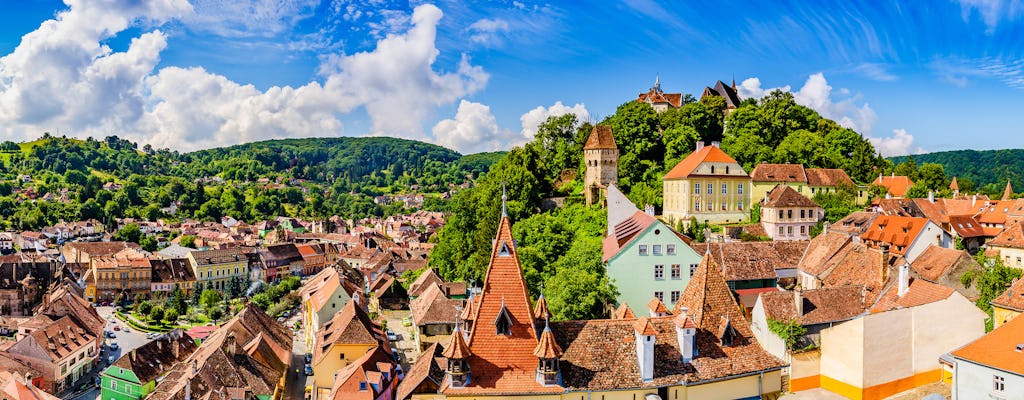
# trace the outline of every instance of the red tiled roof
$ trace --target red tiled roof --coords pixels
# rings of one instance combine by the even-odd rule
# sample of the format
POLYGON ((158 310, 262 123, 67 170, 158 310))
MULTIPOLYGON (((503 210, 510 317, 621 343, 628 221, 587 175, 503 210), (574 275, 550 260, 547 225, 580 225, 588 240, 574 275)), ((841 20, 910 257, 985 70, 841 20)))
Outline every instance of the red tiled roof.
POLYGON ((971 216, 967 215, 955 215, 949 217, 950 228, 959 236, 965 238, 980 237, 984 237, 988 236, 982 225, 971 216))
POLYGON ((1013 309, 1024 313, 1024 279, 1017 279, 1006 291, 991 301, 991 304, 1004 308, 1013 309))
POLYGON ((905 196, 906 192, 914 183, 906 176, 880 176, 871 184, 882 186, 887 188, 889 194, 893 196, 901 197, 905 196))
POLYGON ((613 319, 628 319, 637 318, 633 312, 626 303, 622 303, 614 312, 613 319))
POLYGON ((655 297, 648 303, 648 309, 653 312, 658 313, 668 313, 669 311, 662 301, 655 297))
POLYGON ((908 246, 914 241, 930 220, 923 218, 892 216, 881 216, 875 220, 871 226, 860 238, 871 241, 888 243, 900 248, 891 248, 892 253, 903 254, 908 246))
POLYGON ((886 281, 886 277, 892 268, 891 264, 897 259, 891 255, 884 262, 881 250, 869 248, 862 243, 855 243, 846 248, 829 262, 825 271, 817 275, 825 287, 844 286, 863 286, 865 291, 865 303, 872 303, 880 296, 886 281))
POLYGON ((637 211, 629 218, 615 225, 612 229, 612 234, 607 236, 603 240, 602 245, 603 261, 606 262, 614 256, 634 238, 641 232, 647 228, 656 221, 655 218, 642 211, 637 211))
POLYGON ((840 169, 816 168, 807 168, 805 171, 807 175, 807 179, 808 185, 816 187, 829 186, 833 187, 838 186, 855 186, 854 182, 844 170, 840 169))
POLYGON ((561 357, 563 351, 556 341, 552 332, 549 326, 545 326, 545 328, 542 332, 538 344, 533 353, 537 358, 545 358, 549 359, 561 357))
POLYGON ((453 332, 448 346, 444 350, 442 354, 447 358, 452 359, 465 359, 472 356, 472 352, 466 343, 461 330, 456 325, 456 329, 453 332))
POLYGON ((949 186, 950 189, 955 191, 959 191, 959 187, 957 182, 957 178, 954 176, 949 186))
POLYGON ((663 103, 669 103, 672 107, 677 108, 681 107, 682 97, 682 93, 664 93, 653 89, 647 93, 640 93, 637 100, 638 102, 663 103))
POLYGON ((875 212, 862 211, 858 211, 852 213, 841 219, 835 223, 830 225, 829 232, 833 231, 847 233, 845 234, 859 236, 865 232, 870 227, 873 222, 880 214, 875 212))
POLYGON ((408 292, 409 296, 416 297, 423 293, 432 283, 439 285, 443 284, 443 280, 434 272, 432 268, 428 268, 426 271, 422 272, 418 278, 414 282, 410 284, 408 292))
POLYGON ((717 146, 711 145, 707 145, 702 148, 690 154, 669 171, 663 178, 663 180, 676 179, 682 179, 686 178, 703 163, 707 162, 724 163, 731 163, 735 165, 736 161, 717 146))
MULTIPOLYGON (((716 265, 721 266, 722 273, 727 281, 732 281, 762 279, 777 279, 776 269, 785 269, 796 268, 809 243, 805 241, 770 241, 768 242, 716 242, 711 244, 711 255, 715 259, 716 265)), ((708 243, 695 243, 690 246, 699 254, 706 254, 708 243)))
POLYGON ((635 332, 641 335, 657 335, 658 331, 652 326, 649 319, 645 317, 642 317, 634 321, 633 326, 635 332))
POLYGON ((989 247, 1024 248, 1024 224, 1020 223, 1014 223, 1004 229, 1002 233, 999 234, 987 243, 989 247))
POLYGON ((1020 375, 1024 375, 1024 352, 1017 349, 1024 341, 1024 319, 1019 317, 1011 320, 977 340, 951 353, 954 357, 998 369, 1011 372, 1020 375))
POLYGON ((552 319, 552 314, 548 308, 546 299, 542 293, 537 300, 533 312, 535 317, 539 319, 552 319))
POLYGON ((595 125, 584 146, 584 150, 590 150, 609 149, 616 150, 617 148, 611 128, 606 125, 595 125))
POLYGON ((937 282, 956 264, 965 256, 969 258, 971 256, 964 250, 947 249, 933 244, 927 247, 914 261, 911 265, 911 268, 924 279, 933 282, 937 282))
POLYGON ((405 379, 402 380, 397 389, 396 399, 406 399, 423 386, 422 390, 428 391, 432 390, 436 393, 437 388, 439 388, 445 377, 444 369, 446 365, 446 361, 442 357, 443 347, 437 343, 433 343, 422 353, 406 374, 405 379))
POLYGON ((865 311, 862 286, 836 286, 804 291, 800 292, 802 303, 802 315, 797 315, 796 301, 795 296, 798 292, 790 291, 780 291, 760 294, 760 296, 767 318, 779 321, 796 321, 803 325, 810 325, 849 320, 861 314, 865 311))
POLYGON ((898 285, 894 282, 871 309, 872 313, 882 312, 900 308, 906 308, 918 306, 943 300, 949 297, 954 291, 954 289, 941 285, 929 282, 923 279, 918 279, 910 278, 908 290, 903 296, 898 296, 898 285))
POLYGON ((757 182, 791 182, 808 183, 808 177, 802 164, 771 164, 763 163, 756 165, 750 174, 752 181, 757 182))
POLYGON ((795 190, 787 185, 779 184, 766 194, 762 207, 767 208, 784 208, 793 207, 816 208, 820 208, 820 206, 812 200, 800 194, 795 190))

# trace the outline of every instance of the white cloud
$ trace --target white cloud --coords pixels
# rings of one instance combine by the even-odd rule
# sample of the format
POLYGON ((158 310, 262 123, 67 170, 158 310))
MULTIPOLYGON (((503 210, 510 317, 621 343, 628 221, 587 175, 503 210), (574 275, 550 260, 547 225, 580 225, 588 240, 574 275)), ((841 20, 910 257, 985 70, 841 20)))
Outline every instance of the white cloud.
POLYGON ((571 113, 576 115, 577 121, 582 122, 590 121, 590 115, 584 104, 578 103, 570 107, 565 105, 560 101, 558 101, 550 107, 539 106, 523 114, 520 118, 522 128, 521 133, 524 138, 531 139, 537 134, 538 126, 547 120, 550 116, 559 116, 571 113))
POLYGON ((495 44, 501 40, 501 35, 509 31, 509 22, 500 18, 489 19, 485 18, 477 21, 470 25, 467 29, 471 41, 481 44, 491 45, 495 44))
POLYGON ((313 15, 320 1, 316 0, 191 0, 194 12, 184 16, 183 21, 190 29, 227 37, 269 37, 290 30, 300 21, 313 15))
POLYGON ((987 28, 985 33, 990 34, 994 33, 996 27, 1002 19, 1013 20, 1017 19, 1024 10, 1024 6, 1020 0, 957 0, 961 6, 962 16, 965 21, 969 21, 973 11, 977 11, 987 28))
POLYGON ((894 81, 899 78, 893 74, 888 70, 888 66, 886 64, 874 63, 862 63, 852 68, 852 71, 874 80, 885 82, 894 81))
POLYGON ((487 151, 494 151, 508 148, 525 142, 524 138, 507 129, 500 128, 495 117, 491 114, 489 106, 465 100, 461 100, 454 119, 445 119, 437 123, 432 130, 435 142, 440 145, 454 149, 465 154, 487 151))
MULTIPOLYGON (((877 116, 867 103, 859 104, 860 98, 856 95, 840 99, 833 99, 832 89, 822 73, 817 73, 809 76, 806 82, 798 91, 793 93, 794 99, 797 103, 815 110, 824 117, 834 120, 842 126, 850 128, 862 133, 870 133, 877 120, 877 116)), ((767 88, 762 88, 760 80, 755 77, 744 80, 737 89, 741 98, 751 98, 760 99, 775 90, 790 91, 790 86, 767 88)), ((847 96, 850 92, 845 89, 839 89, 840 95, 847 96)))
POLYGON ((905 129, 894 129, 893 136, 887 137, 867 137, 878 152, 885 156, 896 156, 907 155, 913 153, 922 153, 925 151, 920 147, 914 147, 914 136, 907 133, 905 129))
POLYGON ((200 67, 155 69, 167 44, 166 35, 157 29, 134 38, 126 52, 115 52, 100 43, 139 21, 148 21, 155 26, 193 12, 186 0, 66 0, 70 7, 25 36, 16 50, 0 59, 0 135, 17 140, 37 137, 44 130, 80 136, 106 136, 112 133, 146 144, 188 150, 234 144, 245 141, 285 137, 340 135, 343 129, 342 116, 362 106, 372 123, 373 133, 425 138, 423 124, 434 110, 483 89, 489 75, 463 55, 454 72, 438 72, 433 67, 439 52, 435 46, 436 28, 443 12, 430 4, 417 7, 409 20, 413 25, 405 32, 388 35, 371 51, 326 57, 320 70, 323 84, 315 81, 298 87, 272 87, 264 91, 211 73, 200 67))

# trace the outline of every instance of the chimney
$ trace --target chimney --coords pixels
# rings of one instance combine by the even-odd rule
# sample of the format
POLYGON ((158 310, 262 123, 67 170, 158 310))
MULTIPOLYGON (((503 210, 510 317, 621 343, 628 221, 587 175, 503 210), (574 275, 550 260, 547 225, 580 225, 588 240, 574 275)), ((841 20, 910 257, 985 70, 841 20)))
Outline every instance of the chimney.
POLYGON ((881 252, 881 268, 882 278, 883 282, 887 280, 889 271, 888 265, 889 253, 889 244, 884 242, 879 244, 879 249, 881 252))
POLYGON ((224 341, 223 348, 227 355, 232 356, 236 354, 236 346, 237 348, 236 340, 234 332, 230 332, 227 336, 224 341))
POLYGON ((971 206, 974 207, 977 200, 977 194, 974 194, 972 197, 972 201, 971 206))
POLYGON ((928 194, 928 198, 929 202, 934 203, 935 201, 934 196, 934 192, 931 190, 929 190, 928 194))
POLYGON ((895 178, 895 174, 893 170, 891 177, 892 175, 892 178, 895 178))
POLYGON ((794 290, 794 304, 796 312, 797 318, 800 318, 803 314, 803 303, 802 290, 794 290))
POLYGON ((649 204, 645 205, 645 213, 651 216, 655 216, 655 208, 653 205, 649 204))
POLYGON ((716 141, 712 141, 711 144, 714 147, 720 147, 720 142, 716 141))
POLYGON ((830 224, 827 220, 823 223, 822 234, 826 234, 829 232, 830 224))
POLYGON ((656 331, 647 318, 645 317, 639 319, 634 323, 634 327, 636 344, 636 353, 638 361, 639 370, 642 382, 649 382, 653 380, 654 370, 654 351, 656 339, 655 338, 656 331))
POLYGON ((683 363, 690 363, 697 354, 697 349, 695 345, 695 326, 687 325, 689 318, 687 307, 682 307, 679 315, 675 319, 675 328, 677 335, 677 340, 683 363))
POLYGON ((696 141, 695 147, 695 151, 700 151, 703 147, 704 149, 705 145, 703 141, 696 141))
POLYGON ((898 296, 901 297, 905 295, 909 289, 909 266, 906 262, 899 267, 898 284, 898 296))

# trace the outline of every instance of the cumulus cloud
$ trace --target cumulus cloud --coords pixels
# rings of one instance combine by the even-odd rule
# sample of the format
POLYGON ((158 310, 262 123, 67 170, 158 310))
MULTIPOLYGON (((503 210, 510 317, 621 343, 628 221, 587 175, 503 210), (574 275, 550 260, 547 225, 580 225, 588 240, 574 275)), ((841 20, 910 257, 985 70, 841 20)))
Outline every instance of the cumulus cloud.
MULTIPOLYGON (((817 73, 809 76, 807 80, 799 90, 793 93, 794 99, 797 103, 815 110, 824 117, 834 120, 842 126, 850 128, 862 133, 870 133, 877 120, 877 115, 866 102, 859 104, 860 100, 858 95, 848 96, 849 90, 840 89, 839 94, 847 97, 840 99, 835 99, 832 93, 832 88, 822 73, 817 73)), ((763 88, 759 79, 755 77, 746 79, 736 88, 741 98, 762 98, 774 90, 791 91, 791 86, 763 88)))
POLYGON ((575 114, 578 122, 590 121, 590 115, 584 104, 578 103, 571 107, 564 105, 561 101, 557 101, 550 107, 539 106, 523 114, 520 118, 522 128, 521 133, 524 138, 528 139, 532 139, 537 132, 539 125, 546 121, 549 117, 570 114, 575 114))
POLYGON ((914 145, 914 136, 907 133, 905 129, 894 129, 893 136, 887 137, 867 137, 877 151, 878 151, 884 156, 896 156, 907 155, 913 153, 924 153, 923 149, 914 145))
POLYGON ((461 100, 454 119, 445 119, 437 123, 432 130, 435 142, 440 145, 454 149, 465 154, 487 151, 494 151, 503 149, 526 142, 525 140, 510 130, 499 127, 495 117, 491 114, 489 106, 465 100, 461 100))
POLYGON ((437 107, 448 105, 485 87, 489 75, 464 55, 453 72, 438 72, 433 67, 439 52, 435 45, 437 25, 443 12, 432 5, 417 6, 409 19, 412 25, 405 33, 387 35, 373 50, 348 55, 340 54, 325 58, 320 69, 323 84, 314 81, 299 87, 283 86, 260 91, 253 86, 237 83, 199 67, 155 69, 167 44, 166 35, 157 29, 134 38, 126 51, 116 53, 101 43, 139 21, 148 21, 155 26, 194 12, 186 0, 66 0, 70 7, 25 36, 14 51, 0 59, 0 133, 13 140, 35 137, 43 131, 58 129, 80 136, 104 136, 114 133, 138 142, 185 150, 226 145, 247 141, 284 137, 338 135, 343 132, 342 116, 360 107, 372 120, 373 133, 427 138, 422 125, 437 107))

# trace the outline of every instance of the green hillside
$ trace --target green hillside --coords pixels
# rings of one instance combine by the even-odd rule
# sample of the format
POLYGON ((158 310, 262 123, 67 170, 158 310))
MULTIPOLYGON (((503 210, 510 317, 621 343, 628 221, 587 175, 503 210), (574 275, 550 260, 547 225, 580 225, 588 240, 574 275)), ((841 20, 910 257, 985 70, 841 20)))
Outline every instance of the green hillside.
MULTIPOLYGON (((955 177, 960 181, 967 179, 981 192, 995 194, 1002 193, 1008 178, 1016 192, 1024 191, 1024 149, 1004 149, 1002 150, 961 150, 930 153, 910 156, 917 164, 930 163, 936 163, 942 165, 947 179, 955 177)), ((908 156, 889 158, 896 164, 906 161, 908 156)))

